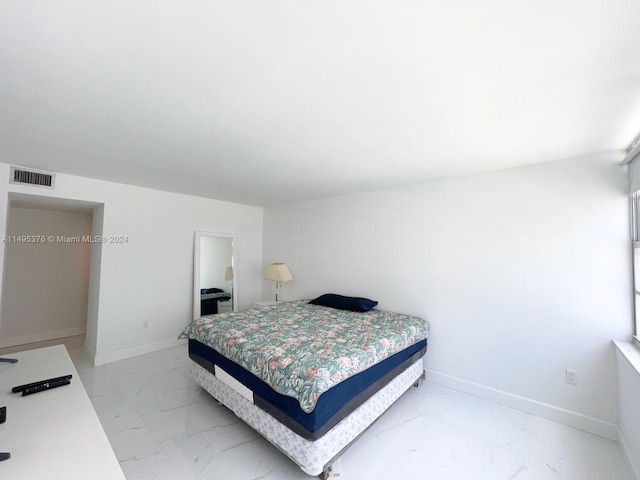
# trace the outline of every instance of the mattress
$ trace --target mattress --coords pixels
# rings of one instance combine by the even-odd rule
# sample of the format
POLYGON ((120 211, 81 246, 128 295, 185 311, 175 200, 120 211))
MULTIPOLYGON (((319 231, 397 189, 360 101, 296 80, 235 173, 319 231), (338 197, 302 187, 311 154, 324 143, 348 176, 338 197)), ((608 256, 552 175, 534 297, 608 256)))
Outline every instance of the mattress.
POLYGON ((322 394, 350 377, 427 338, 428 328, 426 321, 417 317, 378 310, 363 312, 352 312, 309 304, 305 301, 281 302, 269 307, 202 317, 191 322, 181 333, 180 338, 193 339, 214 349, 228 359, 240 365, 262 380, 278 393, 295 398, 304 412, 311 412, 322 394))
POLYGON ((418 360, 426 353, 427 339, 422 340, 355 375, 351 376, 320 395, 313 410, 309 412, 303 411, 297 399, 277 392, 272 387, 245 368, 230 360, 213 348, 193 339, 189 339, 189 354, 191 359, 213 374, 225 378, 227 374, 249 390, 244 396, 304 439, 317 440, 392 380, 396 376, 418 360))

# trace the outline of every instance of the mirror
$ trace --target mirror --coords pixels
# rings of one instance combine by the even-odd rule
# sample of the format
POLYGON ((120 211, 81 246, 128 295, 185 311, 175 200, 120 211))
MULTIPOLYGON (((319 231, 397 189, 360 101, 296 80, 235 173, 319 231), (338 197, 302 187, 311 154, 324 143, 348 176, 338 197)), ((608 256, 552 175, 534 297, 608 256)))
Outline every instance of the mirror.
POLYGON ((236 270, 235 247, 235 237, 230 234, 196 231, 194 245, 194 319, 207 315, 235 311, 237 304, 237 292, 235 274, 236 270))

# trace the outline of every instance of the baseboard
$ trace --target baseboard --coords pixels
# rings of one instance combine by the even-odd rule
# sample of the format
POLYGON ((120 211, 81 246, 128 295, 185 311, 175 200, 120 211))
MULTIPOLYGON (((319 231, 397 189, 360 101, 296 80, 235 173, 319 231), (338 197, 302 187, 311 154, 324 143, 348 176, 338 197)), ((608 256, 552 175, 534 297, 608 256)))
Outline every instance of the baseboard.
POLYGON ((86 326, 77 327, 61 330, 45 332, 16 337, 0 339, 0 348, 9 347, 52 340, 68 337, 83 335, 86 333, 86 326))
POLYGON ((427 379, 431 382, 445 386, 516 410, 579 429, 614 441, 618 441, 618 430, 616 425, 572 411, 489 387, 431 370, 427 370, 427 379))
POLYGON ((634 476, 634 480, 640 480, 640 464, 636 465, 631 454, 627 443, 625 438, 619 428, 617 430, 617 440, 619 444, 623 454, 626 463, 629 470, 634 476))
POLYGON ((179 340, 174 338, 152 343, 129 348, 108 353, 95 355, 94 360, 94 364, 96 366, 140 355, 173 347, 185 343, 187 340, 179 340))

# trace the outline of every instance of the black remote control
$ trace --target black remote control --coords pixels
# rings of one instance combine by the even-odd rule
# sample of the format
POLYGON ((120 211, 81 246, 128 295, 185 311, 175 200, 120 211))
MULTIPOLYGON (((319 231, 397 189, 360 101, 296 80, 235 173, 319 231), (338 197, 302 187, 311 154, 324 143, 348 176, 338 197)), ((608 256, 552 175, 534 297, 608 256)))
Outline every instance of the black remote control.
POLYGON ((61 379, 53 380, 49 381, 32 386, 25 388, 22 392, 22 396, 26 396, 46 390, 47 390, 70 384, 70 380, 67 378, 59 378, 61 379))
POLYGON ((17 393, 22 392, 27 389, 33 387, 47 383, 55 382, 61 380, 65 379, 70 380, 72 377, 72 375, 64 375, 66 376, 57 377, 49 379, 39 381, 14 387, 12 389, 12 393, 17 393))
POLYGON ((6 460, 10 458, 10 453, 6 452, 7 453, 0 453, 0 461, 2 461, 6 460))

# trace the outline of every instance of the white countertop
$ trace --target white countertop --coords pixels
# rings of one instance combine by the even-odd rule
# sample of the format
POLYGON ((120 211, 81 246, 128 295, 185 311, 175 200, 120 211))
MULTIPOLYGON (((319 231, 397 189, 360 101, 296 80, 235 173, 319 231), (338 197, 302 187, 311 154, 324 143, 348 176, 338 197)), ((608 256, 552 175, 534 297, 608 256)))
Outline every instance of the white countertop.
POLYGON ((114 480, 125 479, 115 455, 64 345, 50 347, 6 355, 6 357, 18 359, 18 363, 0 363, 0 406, 7 406, 7 421, 0 425, 0 452, 10 452, 11 458, 0 463, 0 478, 14 480, 53 479, 76 480, 96 479, 114 480), (23 397, 20 393, 11 393, 11 387, 68 374, 72 375, 71 384, 23 397))

